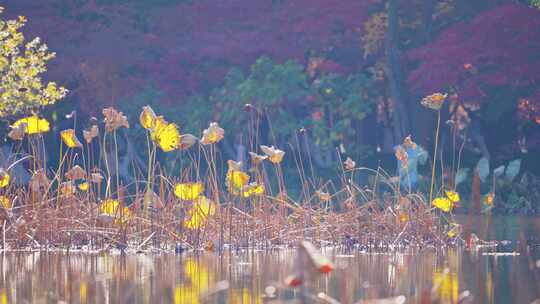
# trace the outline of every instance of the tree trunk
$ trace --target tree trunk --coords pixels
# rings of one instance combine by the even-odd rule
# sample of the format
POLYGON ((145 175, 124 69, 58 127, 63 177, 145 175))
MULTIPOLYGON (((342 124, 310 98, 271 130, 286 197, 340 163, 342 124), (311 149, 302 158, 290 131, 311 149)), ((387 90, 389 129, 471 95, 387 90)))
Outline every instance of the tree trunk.
POLYGON ((388 11, 388 22, 386 40, 387 64, 387 68, 386 68, 389 81, 390 91, 394 104, 394 111, 392 115, 394 141, 394 145, 400 142, 409 132, 409 122, 403 85, 403 75, 400 61, 398 32, 399 28, 398 5, 397 0, 389 0, 388 11))

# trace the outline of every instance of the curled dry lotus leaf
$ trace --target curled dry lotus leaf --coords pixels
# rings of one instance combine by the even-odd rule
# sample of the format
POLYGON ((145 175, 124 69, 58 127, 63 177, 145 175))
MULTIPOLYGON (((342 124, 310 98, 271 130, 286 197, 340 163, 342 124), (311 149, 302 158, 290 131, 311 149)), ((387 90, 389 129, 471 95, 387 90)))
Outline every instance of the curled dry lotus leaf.
POLYGON ((43 169, 39 169, 33 173, 31 178, 29 184, 31 190, 36 192, 40 190, 41 189, 48 187, 50 182, 46 175, 45 170, 43 169))
POLYGON ((90 179, 89 177, 90 182, 95 183, 99 183, 103 180, 103 176, 98 172, 95 172, 90 174, 90 179))
POLYGON ((228 169, 230 170, 241 171, 242 169, 242 163, 241 161, 237 161, 229 160, 227 161, 228 165, 228 169))
POLYGON ((86 176, 86 172, 78 165, 76 165, 74 166, 66 172, 65 177, 70 180, 75 181, 73 180, 84 179, 86 176))
POLYGON ((205 145, 217 143, 218 142, 224 138, 224 131, 216 122, 212 122, 211 124, 210 122, 209 128, 208 128, 203 131, 203 135, 201 140, 201 144, 205 145))
POLYGON ((107 132, 112 132, 122 127, 129 128, 129 123, 126 116, 122 113, 111 107, 109 107, 102 110, 102 113, 104 117, 105 128, 107 132))
POLYGON ((269 157, 266 155, 260 155, 256 153, 252 152, 249 152, 250 157, 253 164, 257 165, 261 163, 269 157))
POLYGON ((277 164, 281 162, 284 156, 285 152, 272 146, 270 147, 263 145, 259 146, 263 152, 267 155, 269 159, 272 163, 277 164))
POLYGON ((155 126, 155 122, 157 117, 155 113, 151 107, 149 106, 144 106, 142 111, 139 117, 139 121, 142 127, 148 130, 153 129, 155 126))
POLYGON ((198 139, 194 135, 190 134, 184 134, 180 136, 180 141, 178 145, 178 149, 182 150, 186 150, 193 146, 197 141, 198 139))
POLYGON ((99 132, 99 128, 97 125, 93 125, 87 130, 83 130, 83 136, 85 140, 88 144, 90 144, 94 138, 98 136, 99 132))
POLYGON ((8 132, 8 137, 12 139, 13 140, 21 140, 23 139, 26 132, 27 125, 26 123, 22 123, 17 126, 11 126, 11 129, 9 133, 8 132))
POLYGON ((349 157, 347 157, 347 158, 344 162, 344 166, 346 170, 351 170, 355 169, 356 165, 356 162, 354 161, 349 157))
POLYGON ((447 96, 447 94, 438 93, 434 93, 434 94, 424 97, 421 101, 421 105, 430 109, 435 110, 440 110, 447 96))

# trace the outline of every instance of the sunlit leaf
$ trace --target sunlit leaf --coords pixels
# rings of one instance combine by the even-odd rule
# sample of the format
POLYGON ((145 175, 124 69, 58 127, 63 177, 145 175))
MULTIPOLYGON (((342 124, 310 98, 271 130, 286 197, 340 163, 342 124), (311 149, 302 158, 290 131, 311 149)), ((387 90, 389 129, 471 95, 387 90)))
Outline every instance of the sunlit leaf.
POLYGON ((75 131, 72 129, 67 129, 60 132, 60 134, 61 138, 65 145, 69 147, 70 148, 81 148, 82 144, 77 137, 76 138, 75 131))
POLYGON ((445 212, 450 212, 452 209, 453 204, 452 201, 445 197, 438 197, 433 200, 432 205, 445 212))
POLYGON ((50 131, 50 123, 45 119, 39 118, 39 117, 35 115, 27 117, 23 118, 22 118, 16 121, 12 126, 13 128, 17 128, 18 127, 22 124, 26 124, 25 132, 30 135, 37 134, 45 133, 49 131, 50 131))
POLYGON ((215 203, 209 199, 204 196, 199 196, 199 198, 195 201, 193 206, 188 212, 190 219, 184 222, 185 227, 189 229, 197 229, 203 226, 207 221, 208 217, 212 216, 215 212, 215 203))
POLYGON ((2 195, 0 197, 0 205, 5 209, 10 209, 12 207, 12 203, 10 199, 6 196, 2 195))
POLYGON ((111 199, 107 199, 100 204, 99 209, 101 215, 113 218, 116 225, 123 225, 127 223, 133 216, 131 210, 126 207, 121 207, 121 206, 118 200, 111 199))
POLYGON ((241 171, 235 170, 230 170, 227 172, 226 179, 227 187, 232 194, 238 195, 243 191, 244 187, 248 184, 249 180, 249 175, 241 171))
POLYGON ((3 169, 0 169, 0 188, 4 188, 8 186, 11 178, 10 177, 9 173, 3 169))
POLYGON ((176 184, 174 192, 176 196, 182 200, 189 201, 197 199, 201 195, 204 190, 204 185, 201 183, 178 183, 180 184, 176 184))
POLYGON ((155 119, 155 125, 151 132, 151 137, 161 149, 165 152, 169 152, 175 150, 178 146, 180 142, 180 133, 176 124, 172 123, 168 123, 163 117, 160 116, 155 119))
POLYGON ((492 192, 489 193, 484 196, 484 203, 488 206, 492 206, 495 198, 495 194, 492 192))
POLYGON ((259 196, 264 194, 265 190, 265 188, 263 184, 255 183, 250 183, 250 184, 244 187, 242 194, 245 198, 248 198, 254 196, 259 196))
POLYGON ((79 184, 77 185, 79 186, 77 186, 80 191, 87 192, 89 189, 89 183, 85 181, 86 182, 83 182, 79 184))
POLYGON ((460 201, 460 197, 458 192, 450 190, 446 190, 445 193, 447 198, 453 203, 455 203, 460 201))
POLYGON ((154 128, 156 120, 156 115, 150 106, 144 106, 139 118, 140 123, 142 127, 148 130, 154 128))

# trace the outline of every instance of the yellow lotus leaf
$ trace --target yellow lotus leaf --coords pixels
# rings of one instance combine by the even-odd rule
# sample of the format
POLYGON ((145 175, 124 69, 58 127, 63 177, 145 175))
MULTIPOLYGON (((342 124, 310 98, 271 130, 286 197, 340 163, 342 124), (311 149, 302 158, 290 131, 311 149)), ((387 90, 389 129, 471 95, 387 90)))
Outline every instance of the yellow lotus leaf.
POLYGON ((2 169, 0 169, 0 188, 4 188, 8 186, 10 181, 10 177, 9 173, 2 169))
POLYGON ((127 207, 120 208, 120 204, 117 200, 111 199, 107 199, 99 205, 99 210, 103 215, 115 218, 115 224, 120 225, 125 225, 133 216, 131 210, 127 207))
POLYGON ((6 196, 2 195, 1 197, 0 195, 0 204, 3 208, 7 209, 10 209, 12 205, 12 203, 10 199, 6 196))
POLYGON ((109 216, 115 216, 118 210, 119 204, 118 200, 108 199, 107 198, 99 207, 99 209, 101 213, 109 216))
POLYGON ((77 137, 76 138, 75 131, 72 129, 67 129, 60 132, 60 134, 61 138, 65 145, 69 147, 70 148, 81 148, 82 144, 77 137))
POLYGON ((176 124, 166 122, 161 116, 155 119, 155 125, 151 133, 151 137, 154 141, 164 152, 168 152, 172 151, 176 149, 180 142, 180 133, 176 124))
POLYGON ((39 118, 39 117, 35 115, 24 118, 22 118, 16 121, 12 126, 13 128, 17 128, 22 124, 26 124, 26 129, 25 127, 26 134, 30 135, 44 133, 50 131, 50 123, 45 119, 39 118))
POLYGON ((433 200, 432 205, 445 212, 450 212, 452 208, 453 204, 452 201, 445 197, 438 197, 433 200))
POLYGON ((242 194, 245 198, 248 198, 252 196, 259 196, 264 194, 265 190, 265 188, 263 184, 257 183, 250 183, 250 184, 244 187, 242 194))
POLYGON ((201 183, 178 183, 180 184, 176 184, 174 192, 176 196, 182 200, 189 201, 197 199, 204 190, 204 185, 201 183))
POLYGON ((269 159, 272 163, 277 164, 281 162, 284 156, 285 152, 276 148, 273 146, 269 147, 264 145, 259 146, 263 152, 267 155, 269 159))
POLYGON ((86 182, 83 182, 79 184, 78 183, 78 188, 80 191, 87 192, 89 189, 89 183, 85 181, 86 182))
POLYGON ((235 189, 242 190, 244 186, 248 183, 249 179, 249 175, 241 171, 235 170, 229 170, 226 176, 226 180, 227 184, 235 188, 235 189))
POLYGON ((460 198, 459 193, 458 193, 455 191, 447 190, 446 192, 445 190, 446 197, 453 203, 459 202, 460 200, 460 198))
POLYGON ((141 126, 146 129, 149 130, 153 128, 154 128, 156 120, 156 115, 150 106, 144 106, 139 118, 141 126))
POLYGON ((188 212, 190 219, 184 222, 185 227, 189 229, 197 229, 203 226, 206 222, 209 216, 212 216, 215 212, 215 206, 214 202, 204 196, 200 196, 193 206, 188 212))
POLYGON ((209 128, 203 131, 203 135, 202 138, 200 142, 204 145, 213 144, 218 142, 224 138, 224 131, 216 122, 212 122, 211 124, 210 122, 209 128))

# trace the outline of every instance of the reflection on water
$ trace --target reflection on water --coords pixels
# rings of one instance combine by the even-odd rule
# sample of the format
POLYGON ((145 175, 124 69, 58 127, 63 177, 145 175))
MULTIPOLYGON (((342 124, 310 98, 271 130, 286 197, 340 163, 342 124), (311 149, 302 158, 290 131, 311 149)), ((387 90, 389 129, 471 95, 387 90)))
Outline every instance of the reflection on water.
MULTIPOLYGON (((292 252, 278 251, 274 252, 246 252, 219 257, 209 253, 194 255, 132 255, 128 256, 104 254, 100 255, 47 253, 13 253, 0 256, 0 304, 11 303, 117 303, 263 303, 261 297, 266 286, 273 284, 277 287, 290 273, 292 252), (224 285, 221 281, 228 281, 229 289, 224 285)), ((476 252, 455 249, 442 251, 431 248, 415 254, 410 253, 374 254, 360 253, 326 252, 333 257, 337 269, 329 275, 310 283, 309 290, 313 295, 322 292, 342 303, 354 303, 358 300, 405 295, 408 303, 416 303, 429 298, 434 292, 443 303, 455 303, 462 292, 468 289, 474 296, 474 303, 530 303, 539 296, 538 274, 535 257, 524 253, 519 256, 491 256, 476 252)), ((500 220, 504 232, 507 239, 518 239, 520 230, 506 225, 500 220), (510 235, 508 231, 514 231, 517 235, 510 235)), ((538 231, 535 219, 516 223, 530 233, 538 231)), ((278 289, 280 299, 291 299, 299 296, 290 290, 278 289)), ((497 218, 490 224, 497 227, 497 218)))

